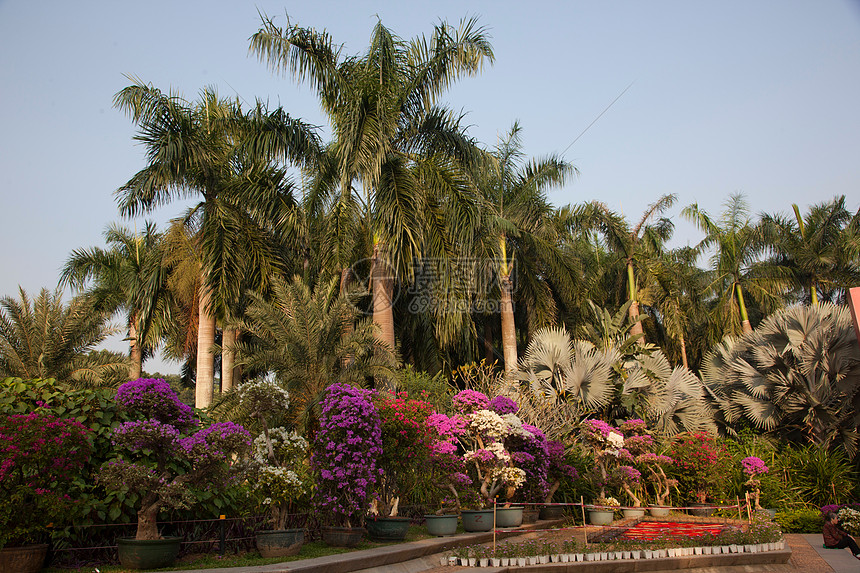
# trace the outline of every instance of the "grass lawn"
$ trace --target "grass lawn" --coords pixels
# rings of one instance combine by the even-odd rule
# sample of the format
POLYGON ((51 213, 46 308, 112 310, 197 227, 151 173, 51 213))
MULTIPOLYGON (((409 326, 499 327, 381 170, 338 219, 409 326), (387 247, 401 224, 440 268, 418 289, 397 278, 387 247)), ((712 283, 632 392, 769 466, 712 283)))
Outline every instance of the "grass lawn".
MULTIPOLYGON (((320 541, 308 542, 303 545, 298 555, 287 557, 263 558, 255 551, 248 552, 243 554, 225 554, 223 558, 215 554, 193 554, 180 558, 173 567, 156 570, 160 571, 174 571, 200 569, 251 566, 258 566, 306 559, 345 553, 389 545, 394 543, 378 543, 365 540, 354 548, 347 548, 331 547, 320 541)), ((127 569, 119 565, 89 565, 76 569, 68 569, 52 567, 43 570, 44 573, 93 573, 95 566, 102 573, 135 573, 136 570, 127 569)), ((412 525, 408 533, 405 542, 415 541, 431 537, 423 526, 416 526, 412 525)))

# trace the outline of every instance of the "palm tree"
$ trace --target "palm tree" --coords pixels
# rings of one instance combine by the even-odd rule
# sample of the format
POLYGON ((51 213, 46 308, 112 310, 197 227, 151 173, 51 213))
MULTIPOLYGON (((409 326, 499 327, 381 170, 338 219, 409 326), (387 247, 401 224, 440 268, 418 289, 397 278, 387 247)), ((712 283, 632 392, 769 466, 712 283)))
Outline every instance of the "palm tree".
POLYGON ((597 202, 591 203, 591 208, 583 212, 585 224, 599 231, 609 251, 620 257, 623 263, 623 274, 626 285, 626 300, 631 301, 628 312, 633 327, 630 334, 643 334, 642 323, 636 319, 639 315, 641 296, 637 283, 637 274, 644 278, 646 271, 660 254, 664 243, 671 237, 674 226, 669 218, 657 217, 674 204, 676 197, 673 193, 662 196, 647 208, 635 226, 631 227, 625 218, 609 210, 604 204, 597 202))
POLYGON ((146 147, 147 165, 116 192, 121 214, 130 216, 149 211, 174 199, 198 196, 200 201, 190 212, 190 218, 199 218, 201 261, 195 405, 206 408, 212 401, 214 377, 213 349, 217 316, 223 316, 242 291, 240 278, 251 268, 264 280, 279 268, 269 242, 256 225, 249 224, 257 215, 269 213, 284 197, 283 190, 266 185, 271 175, 269 162, 277 158, 307 164, 317 146, 316 136, 311 127, 286 115, 281 108, 267 114, 260 104, 246 115, 236 103, 221 99, 210 89, 203 90, 199 103, 192 103, 139 81, 117 93, 113 103, 129 114, 140 130, 135 138, 146 147))
POLYGON ((817 306, 793 306, 767 317, 754 331, 739 338, 728 338, 713 349, 706 358, 702 371, 704 381, 713 392, 728 424, 748 423, 758 429, 799 443, 810 442, 823 446, 840 445, 853 457, 857 452, 860 412, 860 351, 848 309, 823 302, 817 306))
POLYGON ((828 202, 812 205, 804 218, 798 206, 793 204, 794 219, 778 215, 763 215, 761 222, 766 238, 775 254, 773 264, 790 269, 797 288, 808 295, 802 297, 813 305, 818 305, 820 292, 828 300, 834 301, 835 294, 857 284, 860 279, 857 265, 844 265, 846 261, 856 260, 860 247, 860 238, 853 220, 860 218, 860 211, 854 216, 845 208, 845 196, 839 196, 828 202))
MULTIPOLYGON (((357 217, 366 220, 365 227, 372 238, 370 279, 373 293, 373 318, 379 339, 394 350, 393 290, 395 278, 408 283, 414 277, 413 261, 424 255, 441 260, 452 258, 456 243, 452 237, 466 236, 465 230, 474 227, 475 209, 464 177, 458 175, 460 164, 476 157, 476 146, 459 125, 460 116, 435 104, 441 93, 462 76, 478 74, 484 62, 494 59, 485 34, 473 20, 465 20, 457 30, 443 22, 436 26, 430 38, 420 37, 406 43, 379 22, 374 28, 367 51, 361 56, 344 56, 328 34, 289 23, 282 29, 265 17, 261 29, 251 37, 251 50, 278 72, 288 71, 298 80, 307 81, 316 92, 333 128, 331 179, 337 184, 326 187, 334 217, 327 231, 332 234, 355 228, 357 217), (360 183, 364 196, 356 196, 354 185, 360 183)), ((345 273, 346 257, 342 252, 333 258, 345 273)), ((349 242, 351 236, 337 235, 336 242, 349 242)))
POLYGON ((0 298, 0 377, 17 377, 25 379, 53 378, 73 386, 116 386, 127 379, 129 365, 127 360, 113 352, 93 352, 94 348, 114 332, 108 323, 109 316, 98 308, 97 301, 90 295, 76 296, 66 306, 59 291, 52 293, 45 289, 32 301, 21 287, 19 300, 8 297, 0 298))
POLYGON ((481 196, 481 220, 477 235, 478 251, 493 267, 489 276, 497 277, 500 300, 502 343, 505 371, 510 373, 517 369, 517 346, 514 313, 514 270, 517 266, 516 282, 522 301, 528 301, 535 326, 542 326, 556 319, 553 289, 547 284, 550 280, 558 289, 571 298, 574 290, 573 270, 567 262, 560 248, 561 236, 553 222, 554 210, 546 198, 545 191, 553 186, 562 185, 569 176, 576 173, 575 167, 555 155, 524 164, 520 126, 516 122, 500 142, 475 176, 481 196))
POLYGON ((710 269, 713 274, 708 290, 714 294, 717 304, 713 323, 724 333, 738 334, 741 330, 746 333, 752 331, 746 300, 747 293, 766 311, 780 306, 787 281, 786 276, 773 266, 766 267, 760 264, 760 256, 764 247, 761 230, 751 222, 747 203, 741 194, 732 194, 726 204, 726 208, 718 221, 694 204, 687 207, 682 211, 683 216, 694 222, 706 235, 697 247, 700 251, 714 249, 710 261, 710 269))
POLYGON ((109 248, 78 249, 72 252, 61 272, 60 286, 69 285, 78 291, 91 284, 88 292, 92 294, 101 309, 109 315, 121 310, 125 312, 128 329, 127 333, 130 349, 129 379, 140 379, 143 360, 159 343, 157 329, 152 328, 156 315, 164 310, 164 297, 166 289, 166 270, 162 262, 161 236, 153 223, 147 222, 140 236, 120 226, 112 225, 105 231, 105 241, 109 248))
POLYGON ((239 363, 252 371, 271 372, 290 393, 294 416, 293 422, 306 425, 313 408, 328 385, 336 382, 363 385, 371 377, 394 380, 396 361, 385 345, 374 339, 372 323, 366 320, 355 323, 353 328, 345 331, 345 323, 353 324, 357 313, 345 296, 338 296, 339 281, 335 279, 313 292, 296 276, 290 284, 273 278, 271 300, 251 291, 243 328, 250 336, 237 345, 239 363))

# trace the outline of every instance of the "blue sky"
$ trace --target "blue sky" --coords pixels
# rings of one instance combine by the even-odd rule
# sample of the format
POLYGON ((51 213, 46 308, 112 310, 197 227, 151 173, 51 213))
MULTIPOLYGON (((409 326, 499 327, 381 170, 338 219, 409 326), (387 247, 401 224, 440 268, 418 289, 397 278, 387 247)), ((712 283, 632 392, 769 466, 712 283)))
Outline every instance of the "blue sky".
MULTIPOLYGON (((465 16, 478 16, 492 37, 497 62, 477 77, 464 79, 445 98, 450 105, 466 112, 471 134, 489 147, 519 119, 528 156, 561 152, 632 82, 632 86, 564 155, 580 169, 580 177, 550 195, 556 205, 599 199, 633 219, 663 193, 676 193, 676 244, 698 241, 700 234, 677 215, 682 207, 694 202, 716 214, 731 192, 745 193, 754 212, 788 211, 792 202, 805 206, 844 193, 852 210, 860 206, 860 8, 857 0, 699 1, 440 1, 423 3, 386 1, 315 2, 183 0, 136 2, 118 1, 0 0, 0 295, 17 296, 18 284, 34 295, 41 287, 55 288, 59 270, 72 249, 101 245, 105 225, 120 221, 112 193, 143 166, 142 150, 133 143, 133 124, 110 104, 114 94, 130 83, 125 73, 194 99, 203 86, 213 86, 222 94, 283 105, 291 114, 320 125, 326 123, 309 88, 273 74, 248 53, 248 39, 259 27, 258 9, 284 24, 286 11, 300 25, 328 30, 349 54, 362 52, 377 18, 405 39, 429 32, 440 19, 455 23, 465 16)), ((156 211, 151 218, 162 224, 183 210, 180 204, 156 211)))

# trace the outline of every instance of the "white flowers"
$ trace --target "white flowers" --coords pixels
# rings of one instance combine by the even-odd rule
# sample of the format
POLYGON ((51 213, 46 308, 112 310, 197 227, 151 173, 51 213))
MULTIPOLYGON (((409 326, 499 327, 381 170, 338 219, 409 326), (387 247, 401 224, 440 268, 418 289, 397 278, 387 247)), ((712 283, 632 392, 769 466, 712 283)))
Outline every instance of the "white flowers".
POLYGON ((620 434, 615 432, 611 432, 606 436, 606 440, 608 447, 607 449, 616 452, 623 448, 624 442, 624 437, 620 434))
POLYGON ((289 392, 279 385, 274 379, 264 378, 260 378, 245 383, 238 387, 239 399, 240 404, 248 407, 254 411, 282 411, 287 409, 290 403, 289 396, 289 392))
POLYGON ((510 433, 509 425, 503 418, 496 413, 488 410, 479 410, 470 415, 470 428, 474 430, 478 433, 491 438, 503 438, 510 433))
MULTIPOLYGON (((269 430, 269 436, 276 459, 280 460, 284 463, 294 463, 294 460, 303 458, 308 449, 308 442, 301 436, 295 432, 288 432, 284 427, 279 427, 269 430)), ((265 465, 269 464, 268 451, 265 434, 261 433, 253 442, 253 451, 254 459, 259 463, 265 465)))
POLYGON ((493 479, 501 482, 510 487, 518 488, 525 483, 526 475, 524 470, 514 467, 503 467, 494 469, 492 476, 493 479))

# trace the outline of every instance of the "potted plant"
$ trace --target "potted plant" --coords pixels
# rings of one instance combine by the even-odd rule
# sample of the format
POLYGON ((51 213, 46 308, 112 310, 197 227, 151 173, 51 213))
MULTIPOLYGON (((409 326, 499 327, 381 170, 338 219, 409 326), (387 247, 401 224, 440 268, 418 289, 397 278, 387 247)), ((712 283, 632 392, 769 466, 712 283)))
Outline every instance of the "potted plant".
POLYGON ((607 497, 607 487, 612 483, 610 475, 614 467, 622 460, 631 460, 631 455, 624 447, 624 438, 618 429, 601 420, 589 419, 580 423, 579 428, 580 441, 584 448, 593 456, 594 466, 589 475, 595 488, 600 493, 589 510, 590 522, 597 525, 604 525, 611 522, 614 516, 614 509, 609 508, 620 507, 620 503, 613 497, 607 497))
POLYGON ((198 429, 201 424, 190 407, 182 403, 164 379, 140 379, 124 383, 118 388, 115 398, 117 405, 137 416, 138 420, 123 423, 112 431, 113 442, 121 452, 119 458, 102 465, 97 479, 108 490, 117 491, 128 488, 138 494, 137 533, 134 539, 118 539, 119 560, 126 567, 142 569, 163 567, 173 562, 179 550, 179 538, 162 538, 157 527, 158 511, 165 507, 189 507, 197 500, 191 490, 195 487, 218 487, 229 482, 237 467, 233 456, 247 451, 251 444, 250 435, 243 427, 231 422, 222 422, 198 429))
POLYGON ((625 507, 622 511, 625 519, 644 517, 645 510, 640 508, 642 503, 640 498, 642 482, 641 481, 641 472, 636 468, 630 465, 621 465, 613 469, 610 477, 611 481, 619 486, 626 494, 631 501, 632 506, 625 507))
POLYGON ((694 506, 706 506, 700 510, 693 509, 693 515, 707 516, 713 511, 707 507, 707 500, 716 496, 722 491, 725 477, 729 472, 731 458, 725 445, 715 436, 706 432, 697 432, 693 433, 682 433, 675 436, 670 447, 669 454, 675 461, 675 476, 678 480, 682 491, 693 492, 695 501, 694 506))
POLYGON ((248 475, 259 504, 269 515, 266 529, 256 532, 256 546, 262 557, 278 557, 294 555, 300 551, 304 541, 304 528, 286 528, 288 515, 295 500, 306 493, 309 477, 304 463, 308 450, 308 443, 303 437, 282 427, 269 428, 269 419, 288 410, 290 402, 289 393, 274 381, 269 379, 258 379, 241 385, 238 390, 240 404, 260 425, 261 433, 253 442, 252 451, 253 461, 248 475))
POLYGON ((565 480, 574 480, 579 476, 575 467, 567 462, 564 445, 560 442, 555 440, 547 440, 546 447, 548 461, 547 474, 548 487, 544 501, 545 506, 540 511, 540 518, 545 519, 557 519, 564 516, 564 505, 553 505, 554 495, 565 480))
POLYGON ((743 472, 748 478, 744 484, 751 492, 751 496, 754 502, 754 508, 757 510, 762 510, 760 503, 760 496, 761 480, 757 477, 768 473, 769 469, 763 460, 755 456, 749 456, 742 459, 741 462, 743 468, 743 472))
POLYGON ((676 486, 678 482, 674 479, 667 476, 665 469, 673 465, 674 461, 671 457, 651 452, 646 452, 636 457, 637 461, 640 467, 645 468, 649 475, 648 480, 653 489, 656 503, 649 505, 649 511, 652 517, 666 517, 669 513, 671 508, 667 505, 672 486, 676 486))
POLYGON ((422 482, 422 473, 428 464, 434 435, 425 422, 435 411, 432 405, 422 400, 410 399, 406 391, 393 396, 387 393, 376 392, 373 396, 381 421, 382 450, 377 459, 377 465, 382 472, 376 488, 375 497, 366 524, 369 537, 378 541, 400 541, 405 538, 411 522, 409 518, 399 516, 399 501, 405 498, 422 482))
POLYGON ((320 426, 312 441, 311 465, 315 473, 316 487, 314 502, 323 525, 321 532, 326 544, 337 546, 356 546, 361 540, 365 532, 362 522, 369 509, 374 490, 382 474, 382 470, 377 465, 377 460, 382 453, 381 444, 381 422, 379 413, 372 400, 372 392, 345 384, 334 383, 327 388, 321 404, 320 426))
POLYGON ((51 523, 60 524, 73 502, 66 493, 71 482, 87 461, 92 450, 90 431, 77 421, 62 419, 37 409, 29 414, 11 415, 0 418, 0 573, 27 573, 40 570, 44 563, 48 548, 48 527, 51 523))

